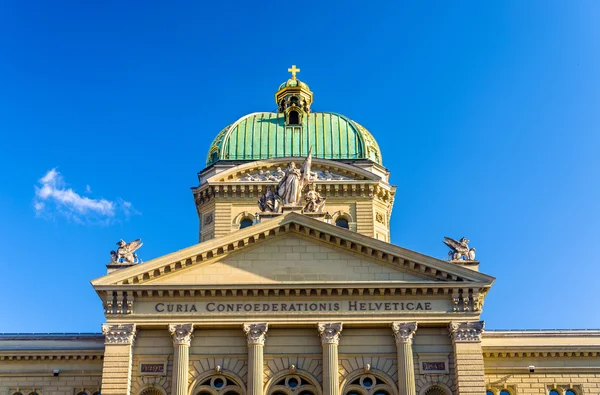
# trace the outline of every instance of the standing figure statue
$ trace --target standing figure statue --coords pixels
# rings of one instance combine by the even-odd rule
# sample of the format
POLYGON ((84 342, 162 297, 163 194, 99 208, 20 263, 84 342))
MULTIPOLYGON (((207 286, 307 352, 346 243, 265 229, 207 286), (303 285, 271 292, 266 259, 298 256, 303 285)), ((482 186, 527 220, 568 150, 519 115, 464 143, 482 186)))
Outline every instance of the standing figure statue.
POLYGON ((260 197, 258 201, 258 205, 261 212, 271 212, 275 213, 279 212, 279 198, 272 190, 272 188, 269 184, 266 188, 266 191, 264 195, 260 197))
POLYGON ((277 193, 281 199, 284 206, 299 206, 301 199, 301 192, 310 182, 312 155, 312 146, 308 155, 300 169, 297 168, 294 162, 291 162, 285 172, 283 177, 277 186, 277 193))
POLYGON ((306 203, 303 209, 304 212, 313 213, 323 213, 323 208, 325 204, 326 198, 323 198, 315 189, 315 185, 310 183, 309 187, 309 191, 305 195, 305 201, 306 203))
POLYGON ((448 254, 451 260, 455 261, 463 259, 466 260, 475 260, 475 248, 469 248, 468 244, 470 241, 464 237, 463 237, 458 241, 448 237, 444 237, 443 243, 452 249, 448 254))

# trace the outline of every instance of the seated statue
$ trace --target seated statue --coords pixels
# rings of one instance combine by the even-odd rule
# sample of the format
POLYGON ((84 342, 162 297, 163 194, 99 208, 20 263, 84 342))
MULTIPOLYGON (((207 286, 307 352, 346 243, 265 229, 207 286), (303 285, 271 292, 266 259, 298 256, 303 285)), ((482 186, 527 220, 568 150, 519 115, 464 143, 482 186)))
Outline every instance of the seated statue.
POLYGON ((265 194, 258 199, 258 205, 261 212, 271 212, 275 213, 279 212, 279 198, 272 190, 272 186, 267 186, 265 194))
POLYGON ((314 184, 310 184, 309 189, 305 196, 305 201, 306 203, 303 209, 304 212, 311 213, 323 213, 323 208, 325 204, 326 198, 323 198, 315 189, 314 184))

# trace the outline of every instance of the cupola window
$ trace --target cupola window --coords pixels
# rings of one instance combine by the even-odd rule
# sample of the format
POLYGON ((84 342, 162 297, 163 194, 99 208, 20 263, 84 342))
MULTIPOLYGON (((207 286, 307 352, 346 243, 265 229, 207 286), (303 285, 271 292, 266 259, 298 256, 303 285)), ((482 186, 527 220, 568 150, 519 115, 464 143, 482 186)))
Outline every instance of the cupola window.
POLYGON ((300 123, 299 117, 299 113, 296 111, 293 110, 289 112, 288 117, 288 124, 291 125, 299 125, 300 123))

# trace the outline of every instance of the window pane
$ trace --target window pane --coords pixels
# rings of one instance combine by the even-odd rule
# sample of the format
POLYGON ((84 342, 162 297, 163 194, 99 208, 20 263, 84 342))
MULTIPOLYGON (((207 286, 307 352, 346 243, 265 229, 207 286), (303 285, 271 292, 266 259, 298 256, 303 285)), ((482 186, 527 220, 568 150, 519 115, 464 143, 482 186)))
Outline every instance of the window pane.
POLYGON ((551 390, 549 394, 550 395, 561 395, 557 392, 559 391, 553 390, 551 390))
POLYGON ((242 229, 253 225, 253 220, 248 218, 244 218, 240 223, 240 229, 242 229))
POLYGON ((500 393, 500 395, 510 395, 510 391, 509 393, 507 390, 502 390, 500 393))
POLYGON ((344 218, 338 218, 336 221, 336 226, 344 228, 349 229, 349 225, 347 220, 344 218))
POLYGON ((567 390, 566 393, 566 395, 576 395, 576 393, 572 390, 567 390))
POLYGON ((494 395, 492 391, 488 391, 487 390, 486 395, 494 395))

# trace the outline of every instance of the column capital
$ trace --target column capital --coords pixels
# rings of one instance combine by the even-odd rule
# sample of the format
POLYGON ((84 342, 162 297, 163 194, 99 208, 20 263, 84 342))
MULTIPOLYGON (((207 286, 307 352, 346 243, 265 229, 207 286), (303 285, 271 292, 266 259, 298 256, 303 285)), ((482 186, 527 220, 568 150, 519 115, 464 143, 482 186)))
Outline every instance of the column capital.
POLYGON ((194 326, 190 323, 188 324, 169 324, 168 328, 170 333, 172 337, 173 343, 175 345, 185 345, 189 346, 193 335, 194 326))
POLYGON ((339 339, 344 325, 340 322, 336 323, 318 323, 318 330, 321 341, 322 344, 326 344, 330 343, 339 344, 339 339))
POLYGON ((133 344, 136 334, 136 324, 102 324, 102 332, 105 338, 105 344, 133 344))
POLYGON ((249 345, 264 345, 266 337, 266 334, 268 330, 268 323, 245 323, 243 326, 243 330, 246 336, 247 341, 249 345))
POLYGON ((455 342, 481 342, 482 336, 484 329, 484 321, 477 321, 473 322, 450 322, 449 327, 450 335, 454 343, 455 342))
POLYGON ((412 340, 415 333, 418 327, 417 322, 392 322, 392 328, 395 339, 397 344, 412 344, 412 340))

